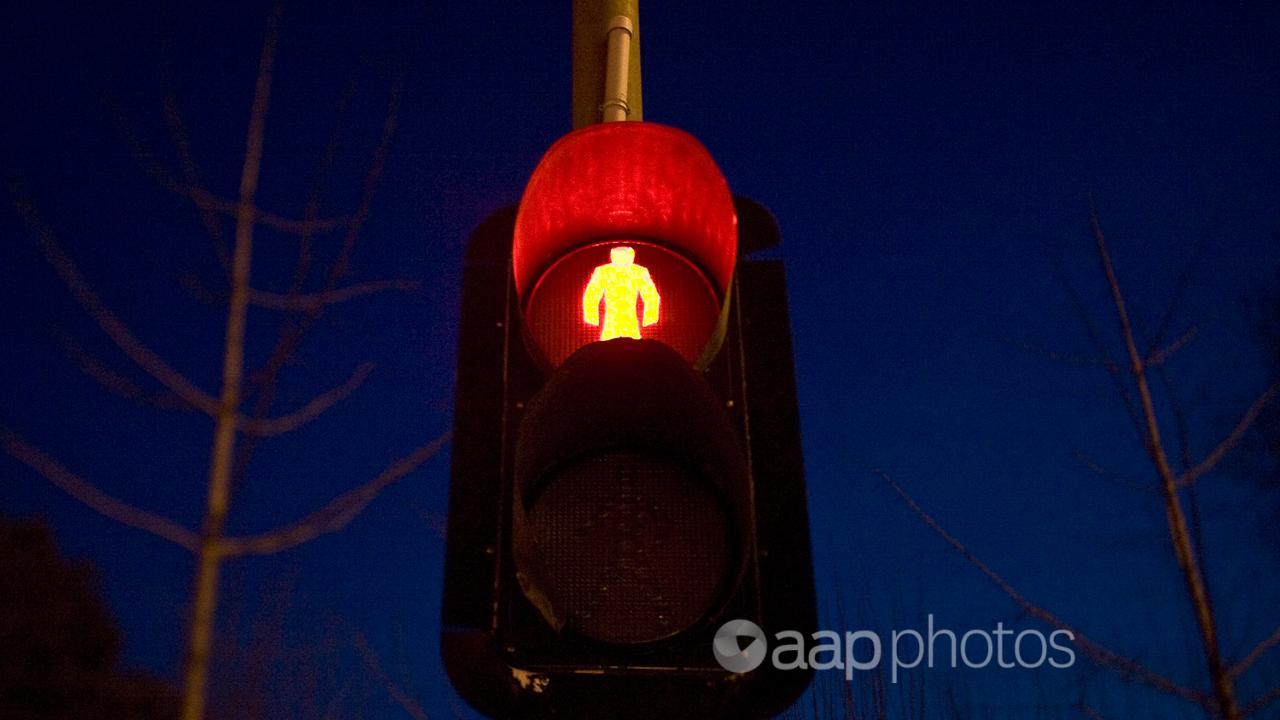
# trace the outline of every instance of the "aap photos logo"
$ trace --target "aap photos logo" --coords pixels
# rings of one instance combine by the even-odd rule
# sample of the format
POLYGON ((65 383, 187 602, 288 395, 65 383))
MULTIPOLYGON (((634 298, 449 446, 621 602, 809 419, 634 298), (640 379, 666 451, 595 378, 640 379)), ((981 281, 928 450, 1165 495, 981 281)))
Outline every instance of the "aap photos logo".
POLYGON ((793 630, 781 630, 773 636, 773 649, 761 627, 747 619, 732 619, 719 628, 711 645, 715 658, 725 670, 738 674, 752 672, 769 659, 776 670, 843 670, 847 680, 852 678, 854 671, 873 670, 887 663, 891 682, 897 684, 899 672, 923 666, 978 669, 990 667, 1003 669, 1069 668, 1075 663, 1074 634, 1068 630, 1055 630, 1047 636, 1035 629, 1012 629, 997 621, 994 629, 953 630, 937 626, 933 614, 928 614, 926 626, 920 630, 910 629, 894 630, 884 637, 872 630, 839 633, 821 629, 808 636, 793 630))
POLYGON ((735 619, 724 624, 715 635, 713 642, 713 651, 716 659, 725 670, 735 673, 744 673, 752 671, 762 664, 768 653, 764 631, 753 622, 743 619, 735 619))

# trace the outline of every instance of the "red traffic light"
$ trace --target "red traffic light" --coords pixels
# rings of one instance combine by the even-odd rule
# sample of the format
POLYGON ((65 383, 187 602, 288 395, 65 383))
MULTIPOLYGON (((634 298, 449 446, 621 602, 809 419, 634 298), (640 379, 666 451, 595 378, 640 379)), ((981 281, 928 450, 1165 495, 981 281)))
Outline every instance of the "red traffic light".
POLYGON ((674 348, 692 365, 710 360, 704 351, 718 339, 717 327, 732 278, 737 251, 737 221, 728 185, 706 149, 688 133, 655 123, 622 122, 592 125, 564 136, 547 151, 528 183, 516 219, 513 242, 513 274, 533 352, 546 365, 555 367, 585 343, 621 337, 655 339, 674 348))

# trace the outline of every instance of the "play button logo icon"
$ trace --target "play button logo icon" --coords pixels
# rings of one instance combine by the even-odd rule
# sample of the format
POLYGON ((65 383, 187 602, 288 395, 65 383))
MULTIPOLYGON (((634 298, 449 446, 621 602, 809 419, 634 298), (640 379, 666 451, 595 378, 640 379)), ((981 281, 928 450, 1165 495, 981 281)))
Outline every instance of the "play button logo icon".
POLYGON ((736 619, 726 622, 717 632, 713 641, 713 652, 717 661, 726 670, 733 673, 747 673, 759 667, 767 655, 767 645, 764 633, 760 627, 751 621, 743 619, 736 619))

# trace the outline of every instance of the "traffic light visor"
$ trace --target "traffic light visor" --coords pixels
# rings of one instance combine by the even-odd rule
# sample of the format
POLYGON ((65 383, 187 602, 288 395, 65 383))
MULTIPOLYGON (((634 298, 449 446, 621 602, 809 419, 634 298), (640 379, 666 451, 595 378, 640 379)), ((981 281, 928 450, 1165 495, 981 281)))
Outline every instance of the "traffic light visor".
POLYGON ((660 340, 694 363, 713 335, 732 279, 737 251, 737 219, 728 186, 706 149, 687 132, 654 123, 621 122, 593 125, 566 135, 548 150, 530 178, 519 208, 513 238, 513 276, 536 356, 553 367, 585 343, 617 337, 660 340))

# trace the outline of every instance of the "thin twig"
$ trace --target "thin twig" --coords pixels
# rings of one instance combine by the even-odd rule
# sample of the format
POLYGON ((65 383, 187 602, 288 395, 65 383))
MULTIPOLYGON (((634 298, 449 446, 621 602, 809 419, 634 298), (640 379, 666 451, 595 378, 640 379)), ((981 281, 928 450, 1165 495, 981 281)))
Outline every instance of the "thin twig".
POLYGON ((194 410, 192 406, 183 399, 170 391, 154 393, 145 391, 130 379, 110 368, 100 359, 92 354, 67 334, 62 332, 56 332, 57 339, 64 351, 79 367, 84 373, 95 380, 107 391, 129 400, 161 410, 194 410))
POLYGON ((1241 717, 1248 717, 1264 709, 1272 703, 1280 699, 1280 687, 1276 687, 1266 692, 1251 702, 1242 709, 1241 713, 1241 717))
MULTIPOLYGON (((352 86, 348 84, 339 99, 335 113, 335 121, 312 178, 303 212, 303 218, 309 222, 318 219, 323 197, 340 141, 346 115, 353 90, 352 86)), ((313 257, 313 234, 305 233, 299 237, 297 256, 292 280, 286 294, 293 295, 301 293, 311 269, 313 257)), ((269 405, 269 400, 263 405, 260 401, 261 408, 257 414, 265 413, 269 405)))
POLYGON ((133 333, 102 301, 61 246, 51 228, 38 216, 29 200, 15 190, 15 206, 29 228, 34 234, 40 248, 74 298, 125 355, 132 360, 142 369, 189 404, 211 415, 217 412, 218 400, 203 390, 171 366, 139 339, 133 333))
POLYGON ((1204 692, 1185 687, 1153 671, 1137 661, 1107 648, 1087 636, 1047 610, 1033 603, 972 552, 919 505, 917 501, 884 471, 873 469, 894 491, 916 516, 992 582, 1026 613, 1055 628, 1070 632, 1074 643, 1093 661, 1124 676, 1138 679, 1152 687, 1208 708, 1213 703, 1204 692))
POLYGON ((396 79, 391 88, 387 111, 379 140, 371 159, 358 205, 347 226, 347 234, 337 260, 332 266, 326 290, 332 290, 341 276, 345 275, 349 268, 350 257, 358 237, 371 212, 373 197, 382 175, 398 122, 399 107, 403 81, 396 79))
POLYGON ((1110 378, 1129 418, 1136 436, 1141 438, 1143 434, 1142 425, 1138 410, 1121 370, 1112 357, 1107 345, 1086 309, 1085 303, 1074 287, 1063 275, 1059 279, 1065 290, 1072 305, 1110 378))
MULTIPOLYGON (((1173 285, 1173 293, 1153 336, 1147 338, 1148 347, 1162 344, 1170 331, 1182 305, 1188 296, 1192 283, 1192 271, 1202 266, 1202 260, 1214 239, 1212 235, 1221 224, 1221 217, 1213 217, 1208 224, 1214 229, 1207 229, 1197 237, 1190 255, 1182 267, 1173 285)), ((1214 214, 1220 215, 1221 209, 1214 214)))
MULTIPOLYGON (((165 72, 166 85, 170 85, 164 102, 166 122, 181 163, 186 184, 191 187, 203 187, 195 160, 190 147, 189 139, 176 95, 172 88, 171 67, 167 61, 161 65, 165 72)), ((224 271, 230 272, 230 255, 224 233, 217 214, 212 208, 197 206, 202 222, 215 249, 215 253, 224 271)))
POLYGON ((447 538, 447 519, 444 514, 429 510, 415 507, 415 511, 418 516, 426 525, 438 539, 443 540, 447 538))
POLYGON ((405 711, 413 720, 427 720, 428 716, 419 703, 386 675, 376 655, 361 633, 356 633, 353 639, 355 644, 368 668, 384 686, 388 693, 405 711))
POLYGON ((349 689, 350 683, 350 679, 345 679, 333 696, 326 705, 325 709, 321 717, 322 720, 336 720, 349 689))
POLYGON ((1280 644, 1280 625, 1269 636, 1257 644, 1249 654, 1230 669, 1230 672, 1233 677, 1238 677, 1245 672, 1248 668, 1268 651, 1280 644))
POLYGON ((253 419, 240 416, 239 427, 243 432, 260 437, 272 437, 295 430, 321 415, 330 408, 353 393, 364 383, 373 368, 373 363, 362 363, 343 384, 316 396, 300 409, 275 418, 253 419))
POLYGON ((1107 470, 1089 456, 1081 451, 1077 450, 1073 454, 1076 460, 1085 468, 1099 477, 1112 483, 1125 486, 1147 494, 1158 495, 1157 489, 1107 470))
MULTIPOLYGON (((300 235, 344 229, 350 225, 352 219, 345 217, 310 219, 296 219, 284 217, 251 204, 246 210, 253 222, 285 234, 300 235)), ((201 210, 212 211, 231 216, 237 216, 240 211, 240 203, 219 196, 202 187, 175 183, 165 185, 171 191, 191 199, 201 210)))
POLYGON ((123 112, 115 107, 116 124, 135 157, 149 175, 168 191, 191 200, 203 213, 216 213, 238 220, 242 211, 248 212, 250 218, 256 223, 288 235, 299 235, 340 230, 349 227, 352 218, 342 216, 330 218, 303 220, 283 216, 263 209, 251 203, 243 208, 239 199, 234 200, 220 196, 197 183, 176 180, 154 157, 152 153, 133 132, 123 112))
MULTIPOLYGON (((1179 469, 1184 472, 1192 466, 1191 452, 1190 426, 1187 414, 1184 410, 1177 391, 1172 381, 1167 366, 1156 367, 1156 373, 1164 387, 1166 397, 1173 413, 1178 447, 1179 469)), ((1213 592, 1207 565, 1207 546, 1204 536, 1197 488, 1193 485, 1187 488, 1187 504, 1190 526, 1192 546, 1204 587, 1205 597, 1211 612, 1213 611, 1213 592)))
POLYGON ((52 484, 86 506, 104 516, 128 526, 142 530, 162 538, 193 552, 199 548, 199 538, 197 534, 170 519, 139 508, 105 493, 92 484, 77 476, 57 461, 7 429, 0 429, 0 442, 7 453, 41 475, 52 484))
POLYGON ((333 500, 321 508, 292 523, 259 535, 222 539, 220 550, 223 556, 272 554, 291 548, 326 534, 338 531, 356 517, 382 490, 407 476, 428 460, 449 441, 451 434, 445 433, 417 449, 407 456, 394 462, 375 478, 333 500))
POLYGON ((410 280, 399 280, 393 279, 360 283, 329 291, 314 293, 277 293, 259 290, 251 290, 250 297, 251 303, 257 306, 270 309, 286 311, 311 311, 323 306, 333 305, 357 298, 390 290, 411 292, 419 289, 420 283, 410 280))
POLYGON ((1191 341, 1199 333, 1199 326, 1192 326, 1190 329, 1172 343, 1162 348, 1149 352, 1147 356, 1144 360, 1144 365, 1148 368, 1153 368, 1159 366, 1175 353, 1191 341))
POLYGON ((1095 709, 1086 703, 1081 702, 1079 709, 1083 715, 1091 720, 1106 720, 1104 716, 1095 709))
POLYGON ((1030 343, 1007 336, 993 336, 992 339, 1025 353, 1053 362, 1076 366, 1097 366, 1103 364, 1103 360, 1099 357, 1081 356, 1062 352, 1037 346, 1030 343))
POLYGON ((1198 478, 1209 472, 1228 454, 1238 445, 1257 418, 1280 389, 1280 381, 1276 381, 1252 403, 1229 435, 1214 448, 1206 458, 1177 478, 1177 485, 1182 488, 1195 482, 1198 478))

